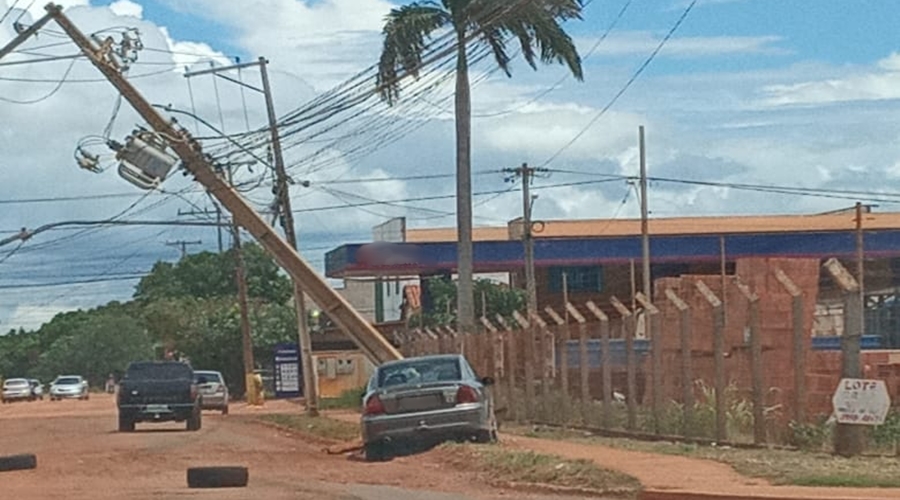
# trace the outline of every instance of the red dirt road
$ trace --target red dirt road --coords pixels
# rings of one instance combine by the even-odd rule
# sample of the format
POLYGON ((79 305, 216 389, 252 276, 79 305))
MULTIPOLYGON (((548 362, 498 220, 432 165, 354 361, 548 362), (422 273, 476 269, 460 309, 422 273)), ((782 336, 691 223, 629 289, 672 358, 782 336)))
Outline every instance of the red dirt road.
POLYGON ((135 499, 171 500, 183 498, 293 500, 311 499, 372 500, 493 500, 503 498, 551 498, 497 490, 481 483, 474 475, 457 472, 443 466, 432 453, 399 458, 387 463, 366 463, 324 453, 321 446, 252 421, 250 415, 262 412, 298 412, 299 407, 281 402, 269 402, 264 410, 247 409, 235 404, 229 417, 205 412, 202 431, 186 432, 180 424, 139 424, 136 433, 117 433, 114 399, 106 395, 95 395, 88 401, 75 401, 20 403, 0 406, 0 455, 35 453, 38 459, 38 469, 0 473, 0 498, 23 500, 56 498, 106 500, 126 498, 135 499), (242 465, 250 468, 250 483, 247 488, 200 490, 186 488, 186 467, 209 465, 242 465))

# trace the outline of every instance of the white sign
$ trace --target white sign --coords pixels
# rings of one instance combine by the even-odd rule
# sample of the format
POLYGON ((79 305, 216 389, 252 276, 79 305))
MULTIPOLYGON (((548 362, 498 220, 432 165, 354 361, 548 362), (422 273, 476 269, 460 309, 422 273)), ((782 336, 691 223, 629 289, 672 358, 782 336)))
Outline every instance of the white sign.
POLYGON ((879 425, 883 424, 890 408, 890 398, 885 383, 881 380, 859 379, 846 378, 841 380, 832 399, 835 417, 838 423, 845 424, 872 425, 879 425))

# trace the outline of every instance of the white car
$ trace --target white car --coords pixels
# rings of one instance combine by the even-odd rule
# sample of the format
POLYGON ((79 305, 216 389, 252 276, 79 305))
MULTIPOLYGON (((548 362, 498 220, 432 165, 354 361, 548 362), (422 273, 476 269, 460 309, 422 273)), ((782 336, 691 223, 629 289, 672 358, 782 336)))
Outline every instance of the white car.
POLYGON ((20 378, 11 378, 5 380, 3 383, 2 394, 2 402, 7 403, 18 400, 34 401, 34 397, 31 384, 28 379, 20 378))
POLYGON ((83 377, 75 375, 63 375, 58 377, 50 384, 50 400, 54 401, 62 399, 78 399, 85 400, 89 399, 89 388, 88 383, 83 377))

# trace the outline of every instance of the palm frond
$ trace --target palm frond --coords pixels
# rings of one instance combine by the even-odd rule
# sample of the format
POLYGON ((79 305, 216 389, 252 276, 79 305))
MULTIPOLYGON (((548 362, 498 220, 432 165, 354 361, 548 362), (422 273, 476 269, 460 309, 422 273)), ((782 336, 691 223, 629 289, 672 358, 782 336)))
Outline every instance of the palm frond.
POLYGON ((450 14, 433 1, 423 1, 393 9, 388 15, 383 30, 384 41, 376 82, 380 97, 391 106, 399 97, 399 71, 403 71, 417 79, 422 68, 422 56, 428 46, 427 42, 433 32, 451 23, 450 14))

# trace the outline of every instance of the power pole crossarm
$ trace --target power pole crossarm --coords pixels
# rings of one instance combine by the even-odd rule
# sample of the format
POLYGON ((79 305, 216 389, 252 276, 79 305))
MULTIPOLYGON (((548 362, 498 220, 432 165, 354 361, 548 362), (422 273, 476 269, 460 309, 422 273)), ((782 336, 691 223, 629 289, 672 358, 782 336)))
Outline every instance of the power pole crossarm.
POLYGON ((0 49, 0 59, 11 53, 17 47, 29 39, 32 35, 36 34, 39 30, 57 14, 61 13, 61 7, 53 5, 47 8, 48 12, 29 27, 23 31, 5 46, 0 49))
POLYGON ((153 129, 168 139, 168 144, 183 162, 183 166, 227 209, 231 212, 235 220, 257 239, 260 243, 291 276, 306 287, 309 294, 350 338, 354 340, 371 360, 377 363, 403 358, 401 354, 341 296, 306 263, 295 250, 276 234, 273 228, 233 189, 221 178, 205 160, 197 144, 186 131, 177 129, 153 108, 119 72, 116 67, 97 50, 94 44, 52 4, 46 7, 56 22, 86 55, 89 59, 153 129))

